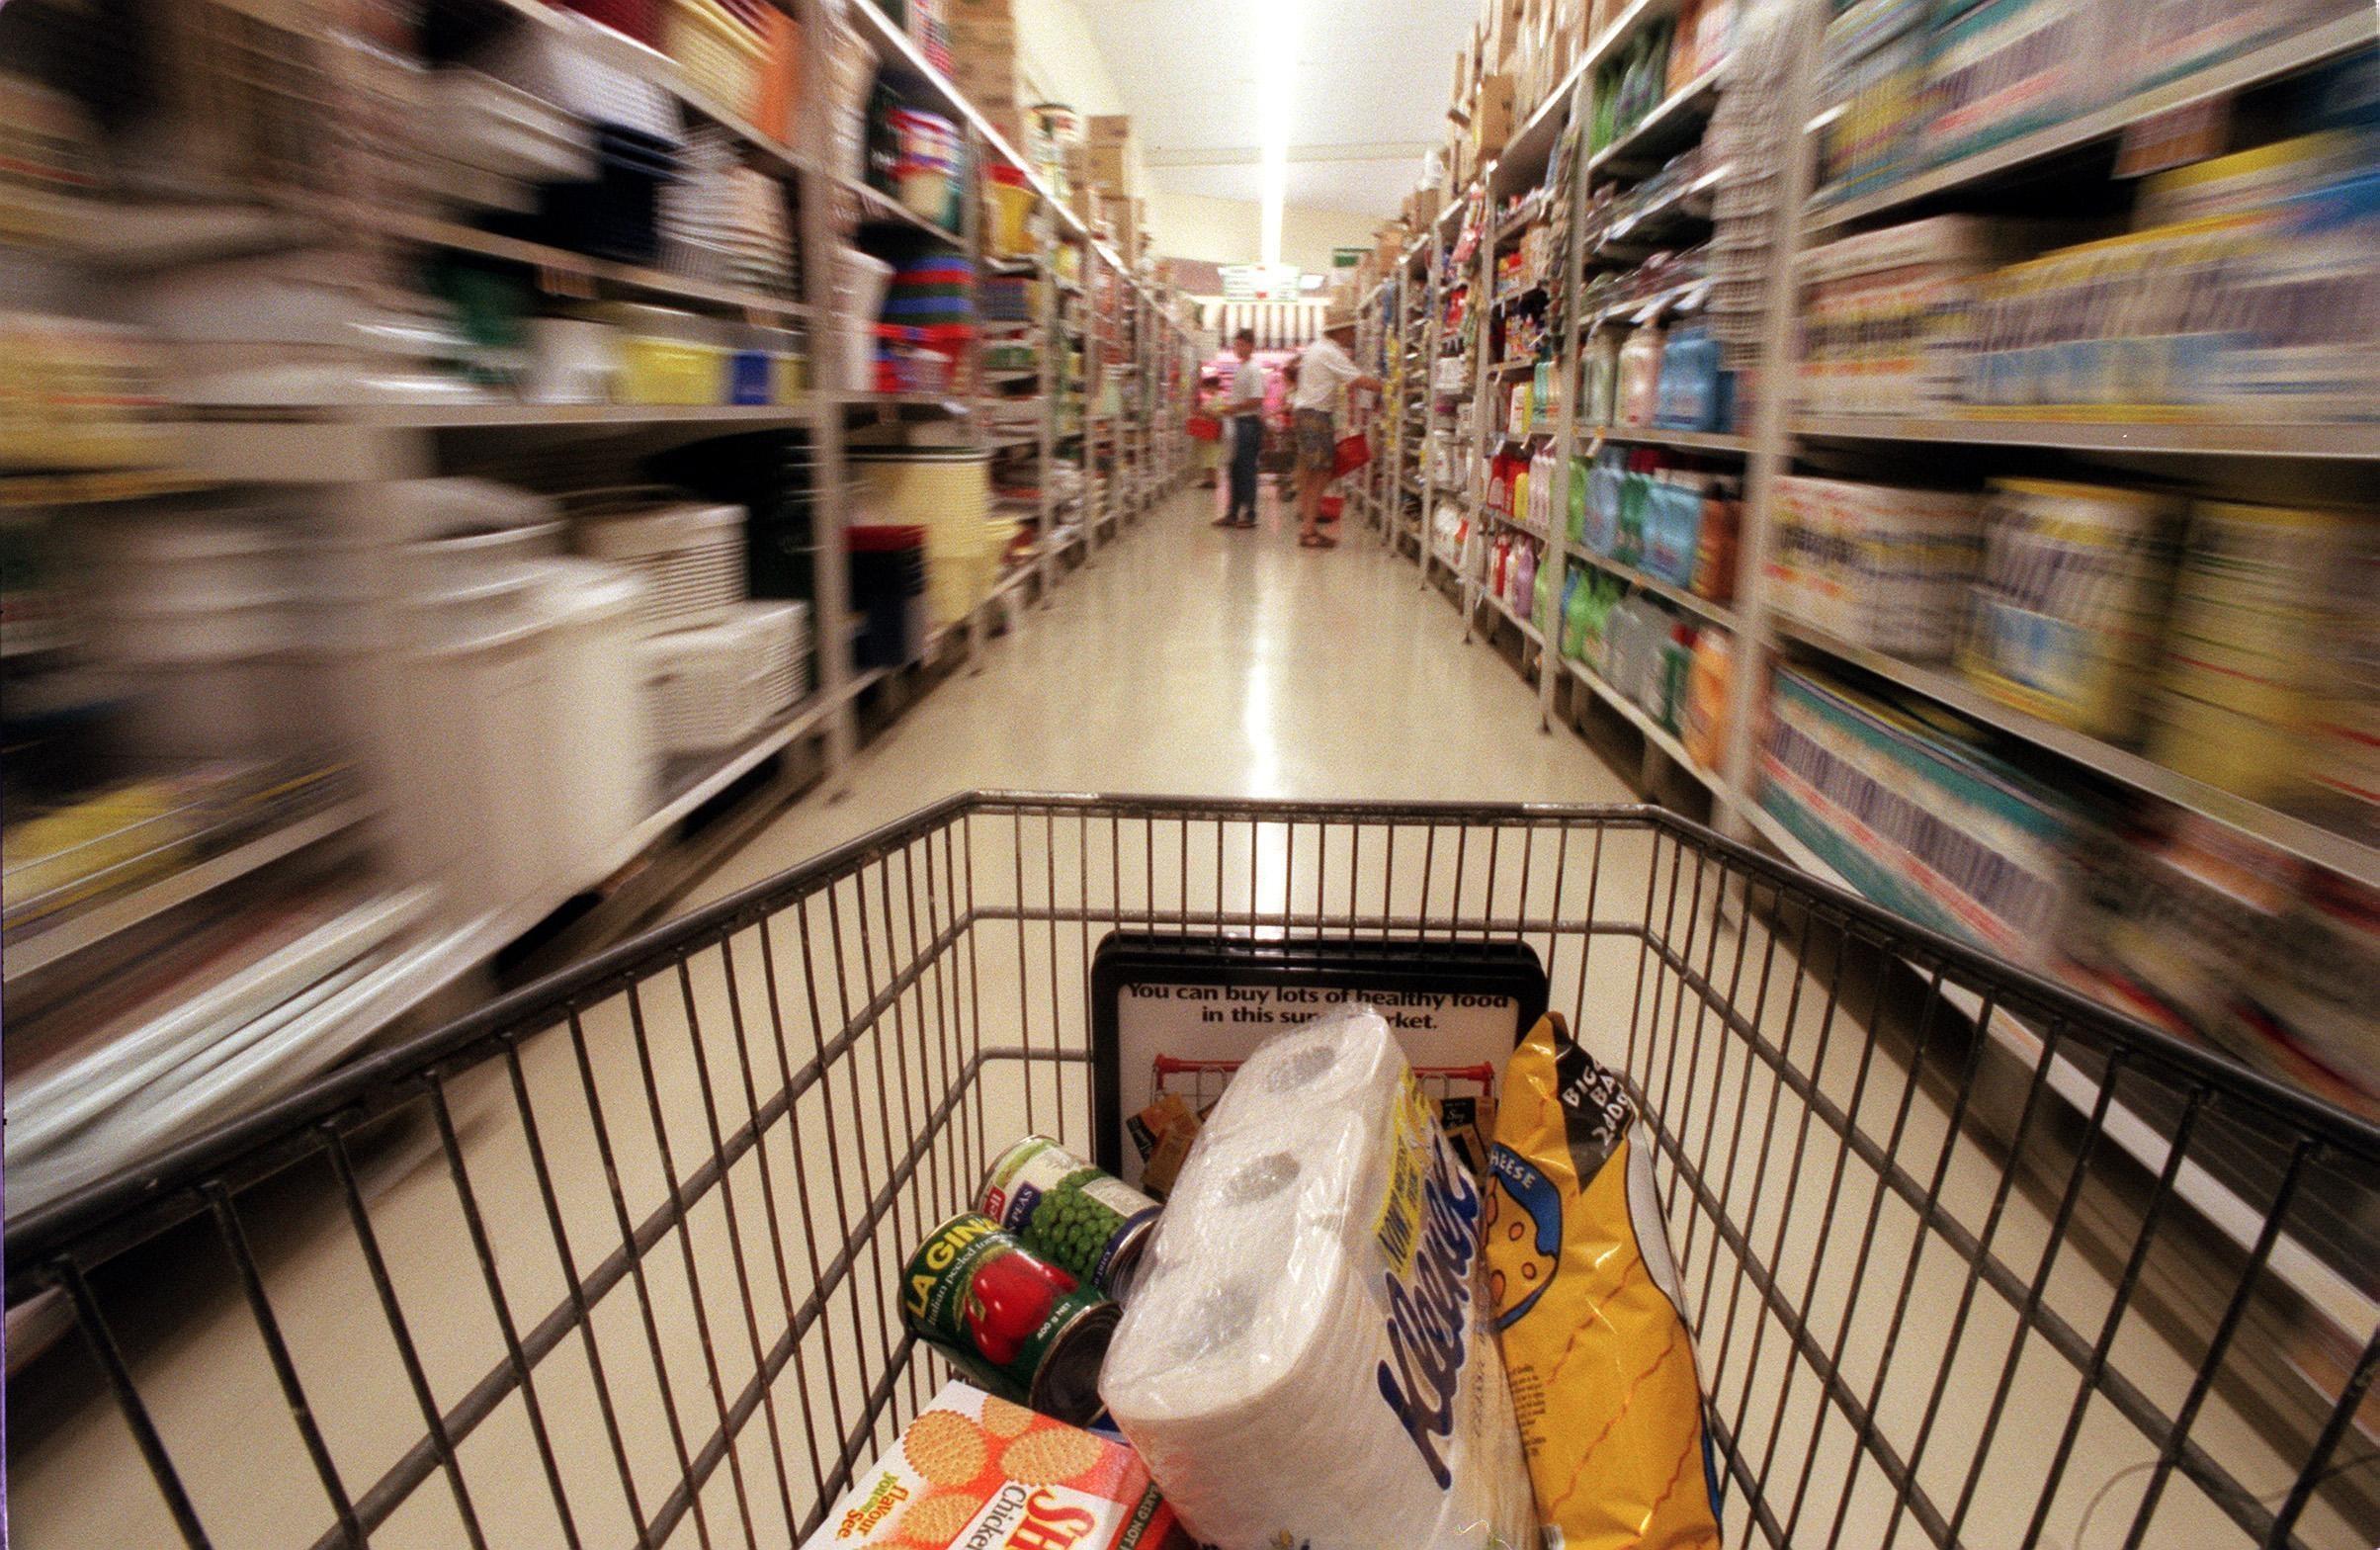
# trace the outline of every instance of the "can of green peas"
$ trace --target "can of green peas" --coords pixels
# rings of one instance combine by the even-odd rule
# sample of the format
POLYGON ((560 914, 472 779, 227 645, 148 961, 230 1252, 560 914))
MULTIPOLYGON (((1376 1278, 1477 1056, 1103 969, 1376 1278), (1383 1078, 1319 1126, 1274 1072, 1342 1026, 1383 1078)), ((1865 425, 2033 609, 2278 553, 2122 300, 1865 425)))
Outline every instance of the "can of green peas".
POLYGON ((978 1195, 981 1211, 1037 1252, 1122 1303, 1161 1209, 1159 1205, 1119 1179, 1074 1155, 1052 1139, 1034 1135, 1014 1145, 993 1162, 978 1195))

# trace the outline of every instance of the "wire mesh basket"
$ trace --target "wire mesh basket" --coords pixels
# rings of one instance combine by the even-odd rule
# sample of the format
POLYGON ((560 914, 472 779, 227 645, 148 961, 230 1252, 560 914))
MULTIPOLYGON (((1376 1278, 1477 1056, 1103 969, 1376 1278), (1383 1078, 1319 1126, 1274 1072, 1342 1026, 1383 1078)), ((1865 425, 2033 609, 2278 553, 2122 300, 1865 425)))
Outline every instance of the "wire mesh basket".
POLYGON ((796 1544, 942 1381, 943 1363, 904 1335, 893 1303, 904 1249, 969 1200, 989 1157, 1031 1130, 1084 1150, 1093 1129, 1089 961, 1112 929, 1246 943, 1302 938, 1524 942, 1588 1050, 1625 1075, 1653 1132, 1658 1193, 1701 1368, 1731 1545, 2370 1546, 2380 1517, 2371 1486, 2380 1137, 2369 1127, 1654 810, 959 796, 346 1071, 127 1177, 10 1223, 9 1297, 50 1297, 76 1332, 12 1381, 11 1519, 27 1543, 288 1545, 796 1544), (2209 1170, 2217 1143, 2263 1157, 2262 1173, 2209 1170))

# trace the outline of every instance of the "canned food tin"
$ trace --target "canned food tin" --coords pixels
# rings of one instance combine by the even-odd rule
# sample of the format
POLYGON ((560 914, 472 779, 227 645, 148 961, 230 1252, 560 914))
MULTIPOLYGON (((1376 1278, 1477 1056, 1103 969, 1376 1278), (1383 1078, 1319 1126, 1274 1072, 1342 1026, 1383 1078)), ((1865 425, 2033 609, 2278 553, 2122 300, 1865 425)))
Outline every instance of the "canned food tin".
POLYGON ((932 1232, 906 1265, 902 1297, 903 1324, 983 1388, 1061 1421, 1084 1425, 1100 1412, 1096 1380, 1121 1310, 1064 1269, 1034 1253, 987 1216, 963 1212, 932 1232))
POLYGON ((1025 1246, 1120 1301, 1128 1295, 1134 1272, 1161 1209, 1153 1200, 1045 1137, 1032 1136, 1016 1144, 992 1163, 977 1196, 982 1212, 1021 1240, 1025 1246))

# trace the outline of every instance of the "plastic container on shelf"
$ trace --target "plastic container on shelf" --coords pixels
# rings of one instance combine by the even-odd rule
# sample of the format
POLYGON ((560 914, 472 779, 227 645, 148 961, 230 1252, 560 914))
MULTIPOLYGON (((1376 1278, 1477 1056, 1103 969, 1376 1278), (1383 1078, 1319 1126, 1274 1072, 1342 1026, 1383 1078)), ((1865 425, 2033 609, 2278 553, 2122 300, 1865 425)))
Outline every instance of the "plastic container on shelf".
POLYGON ((552 753, 553 782, 542 811, 555 874, 567 883, 591 885, 601 880, 628 836, 654 808, 657 785, 657 757, 642 685, 637 670, 638 614, 644 585, 631 570, 587 560, 555 559, 536 562, 530 604, 550 625, 551 669, 545 732, 552 753))
POLYGON ((875 329, 894 271, 891 263, 845 245, 837 250, 834 302, 843 389, 863 392, 873 388, 875 364, 875 329))
POLYGON ((758 713, 765 722, 792 708, 808 688, 809 647, 808 605, 799 599, 741 604, 732 617, 746 632, 758 669, 753 681, 758 713))
POLYGON ((419 653, 406 674, 406 773, 392 806, 404 850, 465 918, 547 903, 557 879, 548 826, 555 769, 549 730, 552 624, 531 605, 535 574, 528 565, 503 565, 481 581, 418 593, 412 611, 419 653))
POLYGON ((688 83, 742 120, 757 120, 763 99, 767 51, 761 33, 716 0, 665 0, 663 48, 678 62, 688 83))
POLYGON ((908 448, 853 448, 847 455, 872 507, 888 521, 926 529, 931 621, 939 627, 964 618, 988 593, 997 564, 984 526, 990 514, 990 452, 977 448, 912 447, 908 448))
POLYGON ((1660 365, 1664 342, 1664 330, 1657 321, 1637 328, 1619 350, 1614 424, 1635 428, 1653 426, 1658 411, 1660 365))
POLYGON ((121 729, 130 750, 147 758, 196 759, 269 756, 297 751, 318 741, 330 694, 311 630, 309 577, 292 553, 292 534, 264 521, 224 520, 220 513, 177 509, 109 526, 99 554, 100 586, 92 644, 98 668, 128 700, 121 729))
POLYGON ((532 401, 553 403, 598 403, 613 401, 622 392, 623 361, 619 330, 599 320, 564 317, 537 317, 526 320, 530 364, 523 388, 524 395, 532 401))
POLYGON ((1038 250, 1031 229, 1036 198, 1023 169, 997 163, 988 167, 985 186, 989 246, 995 255, 1006 258, 1032 258, 1038 250))
POLYGON ((741 619, 731 620, 644 637, 637 648, 652 732, 662 753, 673 756, 719 752, 751 738, 766 719, 761 681, 767 676, 766 663, 755 651, 753 632, 741 619))
POLYGON ((920 655, 926 632, 927 531, 922 527, 882 523, 869 511, 846 529, 852 610, 862 625, 856 641, 855 661, 861 667, 896 667, 920 655))
POLYGON ((739 505, 663 500, 574 515, 574 546, 581 555, 612 561, 635 570, 646 583, 636 614, 639 630, 647 634, 719 623, 745 596, 744 552, 745 509, 739 505))
POLYGON ((619 394, 623 402, 695 406, 728 402, 729 357, 722 323, 677 309, 639 303, 606 302, 592 309, 597 319, 618 330, 621 371, 619 394))
MULTIPOLYGON (((602 35, 569 27, 516 27, 498 30, 468 55, 468 62, 479 70, 598 126, 635 131, 653 140, 674 146, 681 132, 677 108, 661 84, 600 58, 594 47, 602 35)), ((657 37, 644 37, 640 41, 657 43, 657 37)))

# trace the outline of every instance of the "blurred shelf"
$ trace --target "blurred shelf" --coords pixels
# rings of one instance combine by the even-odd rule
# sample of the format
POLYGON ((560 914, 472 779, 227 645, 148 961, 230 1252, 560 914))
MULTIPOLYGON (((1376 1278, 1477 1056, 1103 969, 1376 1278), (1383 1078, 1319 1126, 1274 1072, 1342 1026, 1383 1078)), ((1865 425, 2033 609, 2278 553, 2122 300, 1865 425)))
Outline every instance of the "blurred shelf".
POLYGON ((1854 895, 1859 893, 1848 880, 1795 834, 1793 830, 1755 800, 1730 803, 1764 841, 1800 869, 1821 881, 1854 895))
POLYGON ((1635 241, 1640 231, 1662 231, 1675 224, 1709 223, 1710 216, 1685 209, 1687 202, 1712 190, 1729 175, 1731 168, 1724 164, 1706 171, 1640 210, 1613 222, 1588 246, 1589 256, 1598 255, 1613 244, 1635 241))
POLYGON ((689 80, 677 59, 613 29, 597 25, 569 11, 535 0, 483 0, 532 25, 561 32, 589 54, 660 88, 702 118, 728 130, 772 172, 787 177, 813 169, 786 143, 777 141, 689 80))
POLYGON ((1632 725, 1677 768, 1723 801, 1726 787, 1720 776, 1694 761, 1675 734, 1660 726, 1656 720, 1585 664, 1565 655, 1562 662, 1575 679, 1632 725))
POLYGON ((211 487, 215 481, 177 468, 116 469, 45 473, 12 473, 0 475, 0 509, 40 506, 83 505, 137 500, 190 492, 211 487))
POLYGON ((1514 626, 1523 638, 1542 651, 1546 644, 1543 636, 1534 625, 1514 610, 1498 595, 1483 588, 1478 595, 1478 600, 1486 603, 1514 626))
POLYGON ((601 877, 588 881, 590 889, 622 871, 667 836, 678 824, 767 759, 819 728, 858 691, 847 684, 840 698, 816 692, 737 747, 722 754, 688 760, 673 760, 665 775, 662 804, 616 846, 601 877))
POLYGON ((265 206, 223 204, 119 203, 93 199, 78 203, 76 220, 51 252, 83 264, 113 271, 134 271, 278 251, 330 236, 335 228, 322 217, 265 206))
POLYGON ((636 438, 653 442, 698 440, 738 430, 789 428, 808 424, 814 411, 808 402, 765 406, 472 403, 366 405, 283 411, 224 411, 214 417, 180 422, 175 431, 184 450, 182 467, 193 476, 228 483, 315 484, 418 476, 422 463, 411 437, 417 433, 512 430, 636 438))
POLYGON ((822 174, 833 186, 854 200, 860 211, 860 223, 863 228, 905 229, 947 246, 964 250, 965 240, 959 233, 910 210, 893 197, 867 184, 832 174, 822 174))
POLYGON ((2007 706, 1948 671, 1914 664, 1854 645, 1795 619, 1779 616, 1774 623, 1779 634, 1934 701, 1966 717, 2046 749, 2110 780, 2231 827, 2307 862, 2372 887, 2380 887, 2380 850, 2306 819, 2284 814, 2194 779, 2102 740, 2007 706))
MULTIPOLYGON (((2311 1309, 2344 1339, 2364 1338, 2376 1310, 2372 1297, 2342 1277, 2319 1252, 2295 1235, 2284 1233, 2274 1242, 2269 1261, 2274 1272, 2306 1299, 2311 1309)), ((2185 1159, 2174 1173, 2175 1192, 2242 1249, 2252 1249, 2262 1234, 2265 1216, 2196 1159, 2185 1159)), ((2046 1047, 2040 1032, 2003 1008, 1988 1006, 1979 994, 1912 962, 1912 967, 1924 982, 1938 987, 1942 1000, 2029 1069, 2039 1066, 2046 1047)), ((1768 845, 1807 874, 1857 899, 1865 895, 1755 799, 1729 798, 1730 805, 1768 845)), ((2119 1099, 2105 1104, 2102 1132, 2152 1175, 2163 1174, 2171 1157, 2168 1135, 2119 1099)), ((2097 1079, 2061 1055, 2051 1057, 2044 1083, 2079 1115, 2100 1112, 2103 1087, 2097 1079)))
POLYGON ((378 229, 399 239, 520 264, 548 274, 595 281, 654 296, 713 302, 749 312, 784 317, 808 316, 811 308, 785 297, 639 266, 617 263, 539 243, 484 232, 458 222, 385 210, 370 217, 378 229))
POLYGON ((1980 182, 2111 135, 2175 109, 2255 86, 2297 72, 2375 43, 2375 21, 2368 7, 2359 14, 2346 16, 2240 54, 2184 78, 2122 98, 2101 108, 1910 177, 1872 194, 1844 199, 1814 198, 1803 219, 1807 236, 1980 182))
POLYGON ((363 822, 372 810, 364 802, 352 801, 300 818, 215 855, 210 856, 126 896, 96 904, 53 923, 9 938, 5 950, 5 977, 10 980, 41 971, 100 945, 119 934, 153 919, 363 822))
POLYGON ((1734 434, 1667 430, 1654 427, 1580 427, 1578 432, 1591 442, 1596 439, 1626 444, 1661 446, 1683 451, 1747 456, 1751 449, 1749 438, 1734 434))
POLYGON ((1807 439, 2013 446, 2088 452, 2193 456, 2367 460, 2380 459, 2380 424, 2242 424, 2108 422, 2005 418, 1898 418, 1878 416, 1803 416, 1789 420, 1789 434, 1807 439))
POLYGON ((1550 535, 1544 527, 1531 521, 1490 510, 1484 510, 1483 515, 1489 521, 1517 530, 1542 543, 1551 543, 1550 535))
POLYGON ((1732 633, 1741 631, 1741 624, 1733 609, 1700 597, 1687 590, 1581 547, 1572 552, 1582 561, 1732 633))
POLYGON ((825 398, 847 409, 866 409, 932 408, 954 417, 964 417, 974 413, 973 405, 949 393, 852 391, 823 394, 825 398))
POLYGON ((1624 161, 1634 164, 1646 163, 1684 147, 1698 138, 1720 92, 1727 65, 1724 60, 1655 106, 1641 121, 1603 149, 1590 155, 1584 166, 1589 176, 1606 174, 1627 176, 1616 164, 1624 161))

